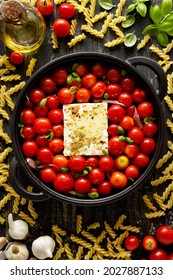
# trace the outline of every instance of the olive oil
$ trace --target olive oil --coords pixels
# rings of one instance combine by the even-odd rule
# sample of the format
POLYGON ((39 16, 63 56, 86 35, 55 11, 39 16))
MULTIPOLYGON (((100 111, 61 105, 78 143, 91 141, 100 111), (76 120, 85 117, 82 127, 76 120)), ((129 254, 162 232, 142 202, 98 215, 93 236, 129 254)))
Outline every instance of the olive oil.
POLYGON ((40 13, 37 9, 28 4, 22 3, 13 0, 9 1, 3 3, 0 9, 0 35, 4 43, 9 49, 23 53, 27 53, 36 51, 40 46, 43 42, 45 37, 46 31, 46 25, 44 19, 40 13))

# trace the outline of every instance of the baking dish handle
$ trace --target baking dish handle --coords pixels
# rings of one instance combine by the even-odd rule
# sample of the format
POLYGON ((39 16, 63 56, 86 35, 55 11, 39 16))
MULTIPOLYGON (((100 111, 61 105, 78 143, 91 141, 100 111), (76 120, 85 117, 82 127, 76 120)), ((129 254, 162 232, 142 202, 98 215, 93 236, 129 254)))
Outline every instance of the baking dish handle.
POLYGON ((152 70, 156 75, 158 79, 159 84, 159 88, 157 92, 157 94, 159 97, 161 101, 162 101, 165 96, 165 95, 167 91, 167 80, 166 75, 164 71, 160 65, 158 63, 151 59, 146 57, 138 56, 136 57, 134 57, 127 59, 127 62, 131 64, 131 65, 136 67, 137 66, 141 65, 146 66, 152 70))
POLYGON ((48 195, 41 192, 38 193, 34 192, 30 192, 26 190, 26 188, 29 184, 28 180, 25 182, 23 174, 20 172, 18 163, 15 157, 14 156, 10 164, 9 176, 10 182, 15 191, 24 198, 34 201, 42 201, 46 200, 50 198, 48 195))

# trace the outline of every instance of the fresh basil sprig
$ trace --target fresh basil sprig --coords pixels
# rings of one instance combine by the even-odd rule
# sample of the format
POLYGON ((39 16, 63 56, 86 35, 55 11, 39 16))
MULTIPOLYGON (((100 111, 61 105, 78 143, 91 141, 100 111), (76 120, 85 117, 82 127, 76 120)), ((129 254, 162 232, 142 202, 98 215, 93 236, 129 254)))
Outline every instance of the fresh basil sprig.
POLYGON ((116 5, 113 5, 112 0, 98 0, 99 5, 104 9, 106 10, 110 10, 116 5))
POLYGON ((172 9, 173 5, 172 0, 162 0, 162 2, 160 6, 158 4, 154 4, 156 5, 150 7, 149 13, 150 17, 153 22, 153 24, 149 25, 143 30, 142 34, 147 35, 145 34, 153 35, 155 36, 160 45, 165 47, 168 43, 169 38, 167 37, 169 36, 173 36, 173 13, 172 9))

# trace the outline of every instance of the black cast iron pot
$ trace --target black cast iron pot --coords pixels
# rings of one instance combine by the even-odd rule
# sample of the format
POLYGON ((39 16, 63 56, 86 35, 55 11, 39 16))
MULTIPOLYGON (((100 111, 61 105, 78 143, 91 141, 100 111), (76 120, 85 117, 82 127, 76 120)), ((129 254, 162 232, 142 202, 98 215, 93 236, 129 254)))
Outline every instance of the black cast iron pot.
POLYGON ((10 177, 13 187, 21 196, 34 201, 39 201, 53 198, 68 203, 86 206, 94 206, 106 204, 117 201, 136 189, 143 184, 150 176, 160 156, 163 149, 165 137, 166 128, 161 103, 165 95, 167 88, 167 82, 165 73, 159 65, 151 59, 144 57, 137 57, 131 58, 125 61, 115 57, 105 54, 90 52, 84 53, 76 53, 64 56, 52 61, 43 67, 32 76, 24 88, 20 93, 16 103, 11 125, 12 129, 12 138, 14 157, 10 166, 10 177), (115 66, 125 70, 135 78, 137 82, 148 94, 147 99, 151 101, 154 106, 156 115, 158 128, 157 137, 157 145, 149 164, 140 177, 133 183, 127 187, 108 196, 95 199, 76 197, 72 195, 62 194, 45 185, 37 176, 29 166, 21 151, 21 139, 19 131, 18 124, 20 121, 20 115, 28 93, 37 83, 41 77, 48 75, 56 68, 60 66, 64 66, 68 68, 78 61, 82 61, 88 64, 98 61, 102 62, 109 66, 115 66), (150 68, 154 73, 158 81, 158 89, 156 90, 149 79, 147 79, 145 71, 137 70, 136 67, 141 65, 150 68), (39 192, 35 191, 31 193, 26 190, 26 188, 30 183, 39 192))

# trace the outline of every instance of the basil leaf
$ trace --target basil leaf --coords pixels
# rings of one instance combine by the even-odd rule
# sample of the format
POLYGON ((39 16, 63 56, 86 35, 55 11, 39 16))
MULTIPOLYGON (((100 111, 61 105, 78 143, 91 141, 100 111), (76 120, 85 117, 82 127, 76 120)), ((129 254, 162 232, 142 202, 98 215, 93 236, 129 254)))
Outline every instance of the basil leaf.
POLYGON ((150 7, 149 13, 150 17, 155 24, 158 24, 162 19, 162 13, 161 9, 158 4, 154 4, 156 5, 150 7))
POLYGON ((145 17, 147 12, 147 6, 143 3, 139 3, 136 8, 137 12, 143 17, 145 17))
POLYGON ((103 8, 103 9, 108 10, 112 9, 114 6, 112 3, 112 0, 98 0, 99 5, 103 8))
POLYGON ((173 36, 173 29, 170 30, 166 32, 169 36, 173 36))
POLYGON ((158 33, 157 31, 156 38, 157 40, 161 46, 166 47, 168 43, 168 38, 167 34, 163 31, 159 31, 158 33))
POLYGON ((135 34, 134 33, 130 33, 126 35, 124 39, 124 45, 127 47, 131 47, 135 45, 137 40, 137 38, 135 34))
POLYGON ((166 16, 165 16, 163 20, 159 23, 158 28, 163 31, 168 31, 172 29, 173 17, 173 12, 170 13, 166 16))
POLYGON ((135 16, 133 15, 127 15, 125 20, 122 22, 122 26, 123 28, 127 28, 131 26, 135 23, 135 16))
POLYGON ((134 4, 130 4, 127 8, 127 13, 129 13, 133 11, 136 7, 136 5, 134 4))
POLYGON ((161 7, 162 15, 165 16, 171 12, 172 8, 173 5, 172 0, 162 0, 161 6, 159 7, 161 7))
POLYGON ((154 35, 157 31, 157 26, 154 24, 150 24, 152 25, 148 25, 143 31, 142 34, 144 35, 149 34, 150 35, 154 35))

